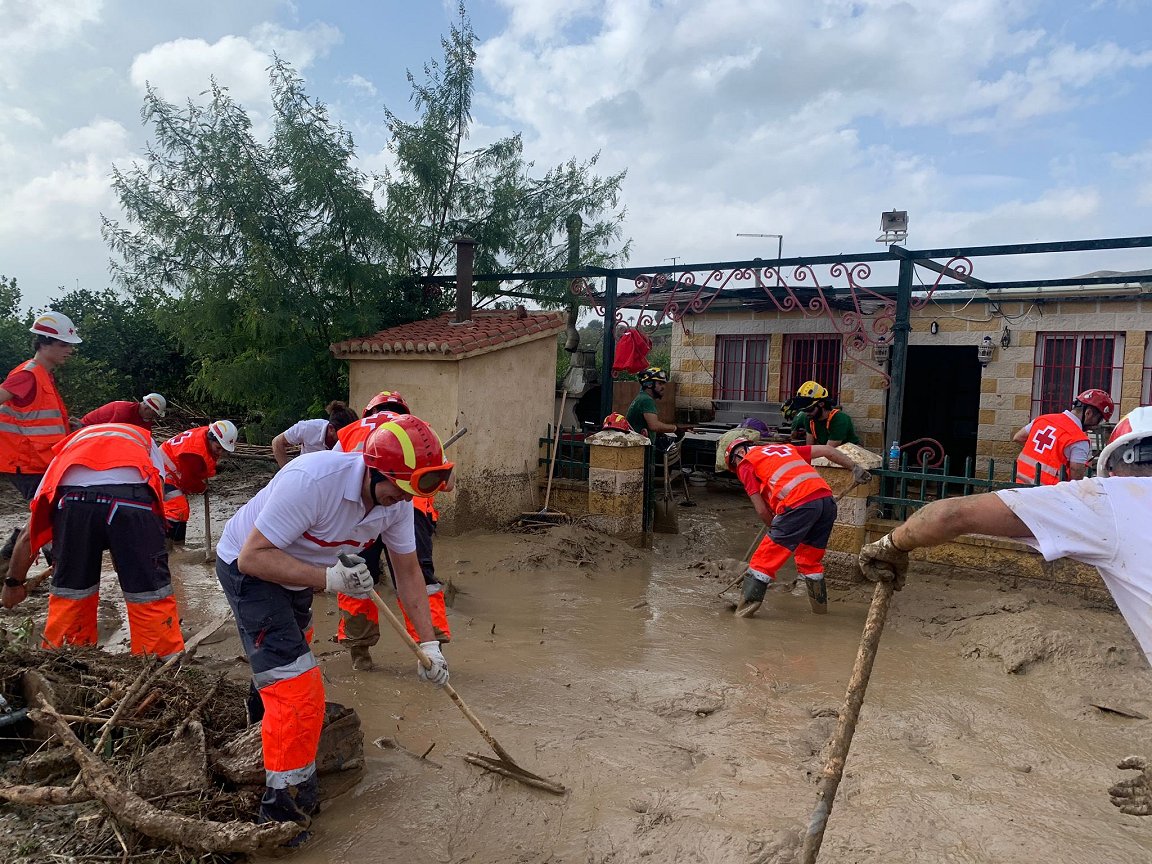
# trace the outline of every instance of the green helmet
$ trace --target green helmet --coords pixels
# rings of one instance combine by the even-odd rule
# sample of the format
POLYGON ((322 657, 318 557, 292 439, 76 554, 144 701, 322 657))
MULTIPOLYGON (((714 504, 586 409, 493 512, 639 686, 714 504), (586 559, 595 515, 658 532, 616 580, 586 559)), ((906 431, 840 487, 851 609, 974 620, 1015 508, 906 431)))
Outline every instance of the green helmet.
POLYGON ((666 372, 661 367, 649 367, 638 374, 638 381, 642 384, 657 382, 666 382, 669 380, 666 372))

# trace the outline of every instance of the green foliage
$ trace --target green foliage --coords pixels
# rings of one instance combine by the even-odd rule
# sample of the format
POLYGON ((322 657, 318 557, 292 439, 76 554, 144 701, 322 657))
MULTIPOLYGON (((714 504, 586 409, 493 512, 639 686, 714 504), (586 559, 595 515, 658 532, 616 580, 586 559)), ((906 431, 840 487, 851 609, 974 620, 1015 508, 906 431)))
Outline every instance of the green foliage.
MULTIPOLYGON (((598 154, 585 161, 571 159, 533 177, 534 164, 524 160, 521 136, 509 136, 479 149, 467 149, 471 118, 476 37, 461 3, 459 22, 442 41, 444 60, 425 64, 423 82, 408 72, 417 119, 408 123, 386 108, 386 115, 396 166, 379 180, 387 201, 387 218, 398 270, 431 276, 455 269, 453 238, 464 233, 477 240, 475 273, 562 270, 568 266, 566 220, 574 214, 583 218, 579 259, 582 264, 608 266, 627 258, 629 243, 613 248, 621 236, 625 210, 616 210, 624 172, 605 177, 594 174, 598 154)), ((531 282, 521 287, 534 293, 544 305, 566 305, 571 297, 566 283, 531 282)))
POLYGON ((388 226, 367 188, 368 179, 352 166, 353 142, 348 134, 329 120, 326 107, 307 98, 301 77, 279 59, 270 69, 275 127, 268 144, 255 140, 247 112, 214 81, 205 106, 191 102, 181 108, 164 101, 153 88, 147 91, 142 115, 155 136, 142 164, 126 171, 114 170, 113 183, 132 228, 105 219, 105 238, 122 259, 115 273, 135 298, 157 303, 159 324, 200 357, 192 376, 193 392, 215 400, 244 406, 274 423, 288 423, 306 414, 310 406, 346 391, 342 367, 329 353, 330 343, 440 312, 440 305, 411 279, 394 277, 388 266, 388 226))
POLYGON ((29 331, 31 323, 28 315, 21 309, 21 295, 16 279, 0 275, 0 375, 5 375, 17 365, 31 356, 31 346, 33 338, 29 331))

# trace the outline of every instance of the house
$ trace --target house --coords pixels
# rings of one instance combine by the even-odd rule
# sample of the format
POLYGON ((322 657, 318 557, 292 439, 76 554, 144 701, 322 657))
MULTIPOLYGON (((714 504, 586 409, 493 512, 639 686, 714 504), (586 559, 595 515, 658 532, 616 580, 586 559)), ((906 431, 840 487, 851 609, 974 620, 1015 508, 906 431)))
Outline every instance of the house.
MULTIPOLYGON (((1107 271, 1080 277, 1087 283, 1052 287, 958 288, 917 292, 912 298, 900 443, 926 438, 938 440, 955 467, 970 458, 981 472, 994 459, 997 477, 1006 478, 1019 448, 1010 441, 1014 432, 1038 414, 1068 408, 1075 394, 1092 386, 1109 390, 1118 405, 1114 421, 1131 409, 1152 402, 1152 270, 1118 274, 1107 271), (1124 284, 1092 285, 1094 277, 1130 276, 1124 284)), ((802 381, 817 380, 834 393, 853 418, 863 445, 879 453, 887 449, 884 428, 889 392, 887 349, 882 340, 861 340, 861 333, 883 335, 893 318, 893 303, 868 292, 841 294, 823 310, 773 300, 764 289, 717 292, 699 312, 688 310, 673 333, 671 375, 678 383, 677 406, 682 412, 703 413, 726 401, 779 402, 794 394, 802 381), (861 314, 860 327, 849 316, 861 314)))
POLYGON ((529 311, 523 309, 467 311, 467 320, 460 321, 450 313, 331 345, 334 356, 349 363, 350 405, 362 406, 381 389, 396 389, 404 395, 414 414, 429 422, 444 440, 464 425, 469 432, 455 443, 447 456, 457 465, 454 491, 436 496, 442 529, 449 531, 505 525, 524 511, 538 507, 535 490, 540 436, 553 420, 556 373, 556 335, 565 328, 565 313, 529 311))

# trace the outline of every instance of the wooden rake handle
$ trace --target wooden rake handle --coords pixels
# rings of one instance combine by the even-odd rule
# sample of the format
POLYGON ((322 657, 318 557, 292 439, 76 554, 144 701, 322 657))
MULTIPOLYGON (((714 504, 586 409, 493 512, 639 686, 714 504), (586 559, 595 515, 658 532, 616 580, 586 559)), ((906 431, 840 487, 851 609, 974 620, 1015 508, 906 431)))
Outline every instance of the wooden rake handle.
MULTIPOLYGON (((446 683, 440 687, 449 697, 500 758, 515 767, 520 768, 466 704, 450 684, 446 683)), ((420 664, 426 669, 432 668, 432 662, 408 632, 404 625, 374 590, 371 594, 371 599, 382 615, 386 617, 392 627, 417 658, 420 664)))
POLYGON ((817 803, 812 813, 804 841, 801 860, 802 864, 815 864, 841 779, 887 616, 894 589, 893 581, 876 583, 864 627, 862 638, 827 760, 824 766, 819 786, 817 803))

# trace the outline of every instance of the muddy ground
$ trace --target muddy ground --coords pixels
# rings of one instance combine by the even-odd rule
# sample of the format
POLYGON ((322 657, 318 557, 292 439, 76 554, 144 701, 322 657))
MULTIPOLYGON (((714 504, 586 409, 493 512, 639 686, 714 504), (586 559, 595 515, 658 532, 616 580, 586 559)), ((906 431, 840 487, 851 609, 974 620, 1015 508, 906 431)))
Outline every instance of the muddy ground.
MULTIPOLYGON (((403 749, 367 746, 367 768, 353 789, 327 802, 310 845, 291 856, 296 862, 389 862, 462 864, 466 862, 781 862, 790 860, 815 800, 816 779, 855 655, 869 594, 864 586, 834 588, 828 616, 813 616, 806 599, 775 591, 755 619, 735 619, 717 593, 727 580, 699 563, 742 554, 757 530, 751 509, 739 491, 715 487, 702 496, 702 507, 680 511, 681 535, 656 537, 652 550, 624 549, 571 529, 559 538, 477 533, 437 541, 438 571, 459 589, 451 615, 453 641, 446 649, 454 686, 508 751, 530 769, 570 787, 563 799, 482 773, 460 758, 468 751, 486 752, 484 743, 447 698, 416 679, 412 657, 388 632, 375 650, 376 670, 353 673, 347 654, 331 641, 336 622, 334 602, 316 598, 317 649, 329 697, 359 710, 367 741, 389 737, 403 749)), ((1109 804, 1106 789, 1121 775, 1112 765, 1130 753, 1152 754, 1152 721, 1099 710, 1093 702, 1152 716, 1152 674, 1118 614, 1082 600, 914 572, 895 600, 820 860, 831 862, 1087 862, 1152 860, 1152 820, 1122 815, 1109 804)), ((201 511, 195 499, 187 547, 173 557, 186 634, 227 607, 203 558, 201 511)), ((268 474, 250 466, 224 478, 232 490, 213 497, 214 534, 268 474)), ((246 676, 236 633, 226 628, 200 650, 208 662, 246 676)), ((122 650, 126 634, 110 601, 102 618, 109 647, 122 650)), ((0 613, 0 626, 11 627, 43 605, 34 598, 26 608, 0 613)), ((15 823, 0 814, 0 838, 15 823)))

